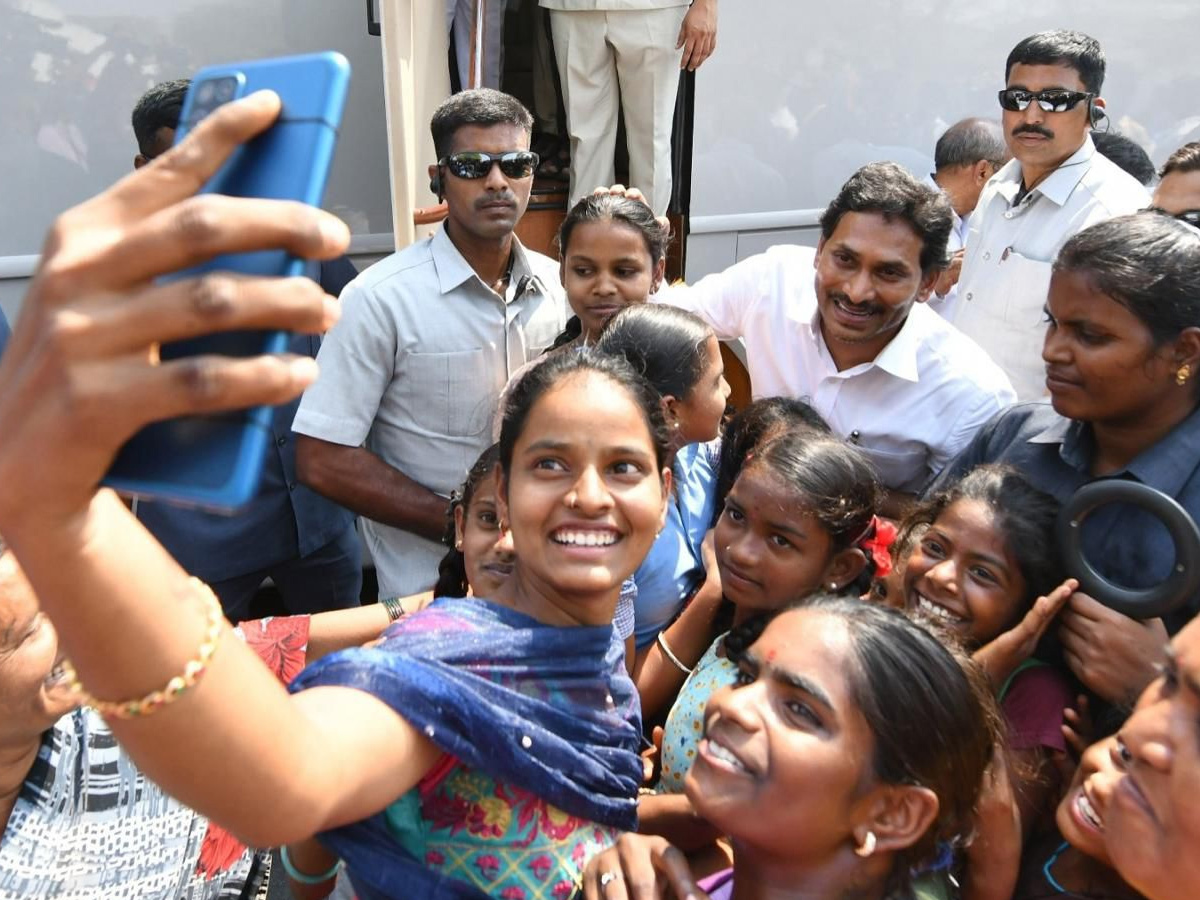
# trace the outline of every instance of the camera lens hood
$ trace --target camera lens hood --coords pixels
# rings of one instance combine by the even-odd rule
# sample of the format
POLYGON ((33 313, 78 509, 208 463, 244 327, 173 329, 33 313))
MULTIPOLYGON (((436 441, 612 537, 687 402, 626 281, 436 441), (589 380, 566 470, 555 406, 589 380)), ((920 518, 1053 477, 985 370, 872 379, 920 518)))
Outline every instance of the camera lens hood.
POLYGON ((1059 514, 1057 531, 1066 572, 1079 580, 1081 590, 1115 611, 1136 619, 1160 617, 1181 607, 1200 590, 1200 527, 1177 501, 1156 489, 1139 482, 1125 479, 1102 479, 1083 486, 1069 499, 1059 514), (1123 503, 1141 508, 1161 521, 1172 539, 1175 550, 1175 558, 1171 573, 1160 584, 1144 589, 1133 589, 1116 584, 1100 574, 1084 554, 1082 543, 1082 525, 1086 518, 1098 508, 1113 503, 1123 503))

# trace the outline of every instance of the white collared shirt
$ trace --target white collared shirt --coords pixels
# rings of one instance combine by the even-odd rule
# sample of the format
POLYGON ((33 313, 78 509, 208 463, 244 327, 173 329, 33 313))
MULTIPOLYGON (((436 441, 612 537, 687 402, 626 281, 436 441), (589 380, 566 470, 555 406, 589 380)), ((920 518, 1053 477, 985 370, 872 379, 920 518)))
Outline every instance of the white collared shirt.
POLYGON ((992 177, 984 188, 971 219, 958 299, 951 321, 980 344, 1007 373, 1022 401, 1040 399, 1046 395, 1044 365, 1041 354, 1045 331, 1044 309, 1054 257, 1067 239, 1092 224, 1144 208, 1151 200, 1143 185, 1096 151, 1089 135, 1078 150, 1014 205, 1023 180, 1019 161, 1013 158, 992 177))
POLYGON ((723 340, 744 339, 754 397, 793 396, 809 402, 828 422, 835 433, 861 446, 874 462, 884 485, 897 490, 914 491, 946 464, 993 414, 1013 402, 1014 394, 1002 372, 978 347, 923 304, 915 304, 899 331, 874 360, 839 372, 821 336, 815 288, 814 249, 785 245, 772 248, 687 287, 673 287, 654 298, 691 311, 706 320, 723 340))
MULTIPOLYGON (((512 373, 549 346, 565 326, 567 308, 559 281, 557 263, 514 242, 515 261, 504 299, 479 278, 449 239, 444 226, 431 236, 369 267, 341 293, 342 316, 326 336, 318 354, 321 376, 304 394, 292 428, 297 432, 349 447, 363 446, 431 491, 448 497, 491 441, 491 424, 500 393, 512 373)), ((445 546, 364 518, 364 535, 375 564, 382 596, 403 596, 432 587, 445 546)))

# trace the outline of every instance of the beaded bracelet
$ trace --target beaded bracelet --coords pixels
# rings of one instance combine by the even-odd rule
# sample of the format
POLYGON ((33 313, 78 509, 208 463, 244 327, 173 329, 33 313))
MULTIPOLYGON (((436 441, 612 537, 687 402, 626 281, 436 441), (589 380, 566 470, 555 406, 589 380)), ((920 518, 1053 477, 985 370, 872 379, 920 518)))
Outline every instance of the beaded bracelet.
POLYGON ((287 847, 283 845, 280 849, 280 857, 284 868, 288 876, 299 883, 309 885, 320 885, 336 876, 344 864, 340 859, 326 872, 316 875, 304 873, 297 869, 292 861, 287 847))
POLYGON ((62 666, 68 689, 76 695, 82 705, 93 707, 105 717, 129 719, 150 715, 162 707, 176 701, 202 678, 217 648, 225 623, 224 615, 219 601, 210 588, 198 579, 190 578, 189 586, 200 593, 206 603, 206 634, 194 658, 187 662, 182 673, 171 678, 164 688, 153 691, 141 698, 127 701, 103 701, 89 694, 83 686, 73 665, 64 658, 62 666))

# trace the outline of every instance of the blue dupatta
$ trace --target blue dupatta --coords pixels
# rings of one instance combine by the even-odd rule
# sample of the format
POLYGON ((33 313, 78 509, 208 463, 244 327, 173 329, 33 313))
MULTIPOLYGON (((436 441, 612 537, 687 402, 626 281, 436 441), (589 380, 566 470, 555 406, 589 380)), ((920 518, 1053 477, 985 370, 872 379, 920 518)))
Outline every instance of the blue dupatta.
MULTIPOLYGON (((474 598, 441 598, 422 611, 397 622, 386 631, 381 646, 343 651, 325 658, 304 670, 291 685, 293 691, 321 685, 360 688, 385 702, 445 752, 495 778, 527 790, 571 815, 630 831, 636 827, 636 798, 642 772, 640 760, 640 712, 635 689, 625 670, 622 647, 611 626, 551 627, 519 612, 474 598)), ((407 852, 389 832, 383 812, 370 818, 320 835, 322 842, 344 859, 360 898, 395 897, 478 898, 484 896, 476 888, 432 871, 407 852)))

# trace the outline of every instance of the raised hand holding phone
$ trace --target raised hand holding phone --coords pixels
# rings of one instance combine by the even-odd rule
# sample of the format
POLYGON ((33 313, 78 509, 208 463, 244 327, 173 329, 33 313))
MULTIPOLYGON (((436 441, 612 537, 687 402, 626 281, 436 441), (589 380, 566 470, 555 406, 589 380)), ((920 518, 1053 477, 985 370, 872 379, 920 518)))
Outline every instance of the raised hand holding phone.
MULTIPOLYGON (((238 197, 296 201, 314 206, 320 203, 331 166, 349 79, 349 65, 339 53, 325 53, 208 67, 196 74, 184 103, 176 139, 181 142, 202 121, 229 102, 260 89, 271 89, 281 98, 281 111, 271 127, 234 151, 219 169, 212 173, 199 193, 214 198, 238 197)), ((125 492, 229 511, 254 497, 270 433, 270 408, 258 407, 242 411, 187 416, 152 424, 136 435, 119 451, 105 482, 125 492)), ((220 252, 189 269, 166 276, 163 280, 191 280, 214 273, 228 274, 198 281, 196 306, 220 306, 234 302, 234 279, 245 276, 299 277, 305 272, 305 261, 267 239, 239 253, 220 252)), ((158 352, 162 361, 204 356, 244 357, 284 351, 288 336, 281 330, 252 328, 163 343, 158 352)), ((204 220, 187 224, 194 230, 204 230, 204 220)))
POLYGON ((249 329, 321 332, 337 321, 338 305, 307 278, 260 278, 213 273, 157 284, 157 277, 226 254, 277 247, 296 257, 330 259, 344 251, 350 236, 341 220, 301 202, 194 195, 241 145, 270 127, 280 113, 280 98, 272 92, 260 92, 220 107, 178 146, 94 198, 61 215, 52 226, 11 341, 0 364, 0 485, 0 533, 15 545, 29 523, 41 522, 56 530, 85 513, 101 479, 121 446, 144 425, 164 419, 284 402, 302 391, 317 375, 312 359, 267 355, 236 358, 214 354, 162 360, 160 346, 209 334, 249 329))

